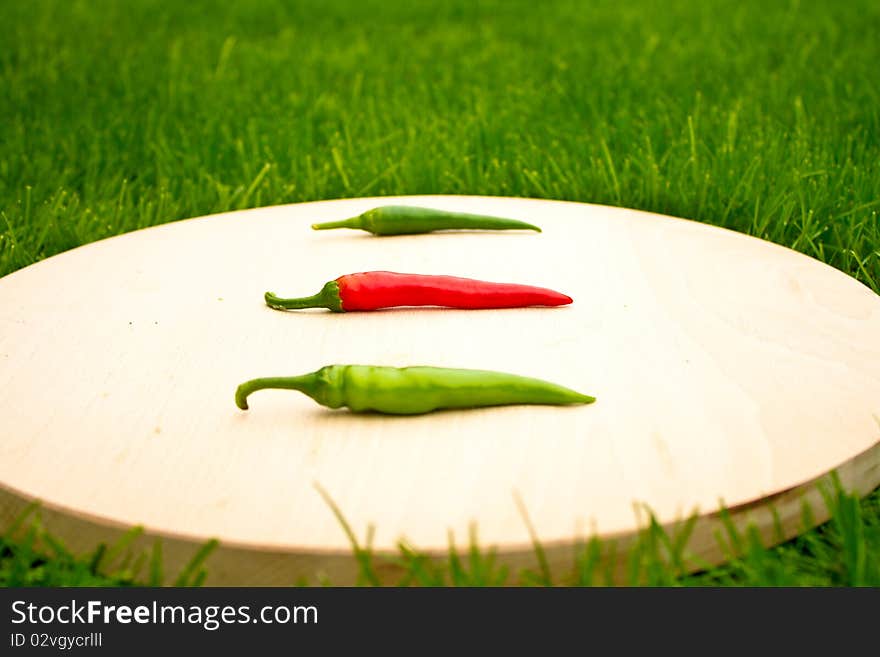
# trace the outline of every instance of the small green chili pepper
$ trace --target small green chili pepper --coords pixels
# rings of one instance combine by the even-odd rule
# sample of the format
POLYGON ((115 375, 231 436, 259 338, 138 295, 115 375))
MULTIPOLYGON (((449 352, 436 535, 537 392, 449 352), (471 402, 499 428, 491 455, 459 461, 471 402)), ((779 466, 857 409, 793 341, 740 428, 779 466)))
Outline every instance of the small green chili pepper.
POLYGON ((345 406, 355 412, 372 411, 389 414, 410 415, 427 413, 434 410, 520 404, 563 405, 593 403, 595 398, 549 382, 500 372, 418 366, 402 368, 358 365, 331 365, 301 376, 260 378, 247 381, 237 388, 234 400, 241 410, 248 410, 247 397, 253 392, 264 389, 288 389, 300 391, 322 405, 334 408, 345 406))
POLYGON ((404 206, 385 206, 375 208, 355 217, 344 220, 313 224, 312 228, 316 230, 343 228, 361 229, 382 236, 426 233, 439 230, 462 229, 494 230, 519 229, 542 231, 538 226, 512 219, 481 215, 445 211, 427 208, 404 206))

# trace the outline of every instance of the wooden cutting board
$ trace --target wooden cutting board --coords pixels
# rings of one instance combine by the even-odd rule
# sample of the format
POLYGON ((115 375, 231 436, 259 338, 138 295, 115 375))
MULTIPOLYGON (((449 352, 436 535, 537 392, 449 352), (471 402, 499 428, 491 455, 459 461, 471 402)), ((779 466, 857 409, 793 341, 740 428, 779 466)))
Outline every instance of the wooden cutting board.
MULTIPOLYGON (((345 533, 317 487, 329 493, 361 540, 374 526, 373 547, 391 554, 400 540, 442 557, 451 534, 461 546, 474 523, 482 545, 497 547, 500 560, 516 567, 532 564, 529 530, 516 500, 521 499, 556 574, 570 569, 574 547, 593 533, 627 543, 644 523, 643 503, 670 527, 696 510, 702 515, 690 544, 693 554, 714 563, 723 556, 712 534, 722 499, 738 522, 754 521, 770 536, 770 507, 776 507, 786 536, 800 530, 800 500, 811 500, 818 521, 825 517, 814 483, 836 468, 847 487, 866 492, 880 483, 880 297, 847 275, 787 248, 707 225, 630 210, 574 203, 491 197, 427 196, 344 200, 255 209, 172 223, 89 244, 20 270, 0 280, 0 483, 0 520, 4 528, 33 499, 43 502, 44 522, 75 550, 89 550, 133 525, 144 525, 146 546, 161 537, 167 572, 174 573, 210 537, 222 544, 208 562, 209 584, 285 584, 324 573, 335 584, 353 583, 356 569, 345 533), (596 404, 578 407, 504 407, 404 417, 367 416, 325 409, 299 393, 269 390, 253 395, 249 412, 238 411, 232 397, 238 383, 257 376, 301 374, 331 363, 446 366, 499 370, 546 379, 597 396, 596 404), (531 284, 557 289, 575 298, 571 307, 476 311, 410 309, 340 315, 325 311, 277 312, 263 305, 264 291, 303 297, 342 274, 379 269, 531 284), (308 227, 392 202, 497 215, 538 223, 545 232, 457 233, 378 238, 359 231, 314 232, 308 227)), ((394 582, 395 570, 389 565, 382 576, 394 582)))

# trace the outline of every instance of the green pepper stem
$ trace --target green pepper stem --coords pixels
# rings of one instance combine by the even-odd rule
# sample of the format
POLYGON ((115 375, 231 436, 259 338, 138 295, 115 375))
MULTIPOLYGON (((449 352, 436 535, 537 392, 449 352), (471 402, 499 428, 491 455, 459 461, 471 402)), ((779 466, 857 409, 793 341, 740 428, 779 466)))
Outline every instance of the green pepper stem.
POLYGON ((286 389, 299 391, 313 398, 316 391, 317 381, 317 372, 291 377, 269 377, 253 379, 242 384, 236 389, 235 398, 236 405, 243 410, 248 410, 247 397, 255 391, 266 389, 286 389))
POLYGON ((329 308, 329 306, 324 298, 324 294, 320 293, 310 296, 298 298, 280 298, 273 293, 267 291, 264 296, 266 304, 272 308, 281 310, 296 309, 321 308, 329 308))
POLYGON ((312 229, 317 230, 323 230, 341 228, 362 228, 362 220, 360 215, 355 217, 343 220, 312 224, 312 229))
POLYGON ((315 308, 326 308, 338 312, 343 310, 339 293, 339 287, 337 281, 331 281, 326 284, 319 293, 311 296, 296 298, 281 298, 270 292, 265 293, 264 298, 267 305, 273 309, 284 310, 315 308))

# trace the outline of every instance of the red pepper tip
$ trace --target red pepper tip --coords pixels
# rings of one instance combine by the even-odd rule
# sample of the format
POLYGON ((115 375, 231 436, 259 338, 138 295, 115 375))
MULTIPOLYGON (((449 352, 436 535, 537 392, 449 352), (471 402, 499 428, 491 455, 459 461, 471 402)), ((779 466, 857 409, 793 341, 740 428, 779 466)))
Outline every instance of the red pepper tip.
POLYGON ((543 305, 554 306, 558 306, 567 305, 573 303, 573 299, 567 295, 562 293, 550 290, 548 296, 548 301, 543 305))

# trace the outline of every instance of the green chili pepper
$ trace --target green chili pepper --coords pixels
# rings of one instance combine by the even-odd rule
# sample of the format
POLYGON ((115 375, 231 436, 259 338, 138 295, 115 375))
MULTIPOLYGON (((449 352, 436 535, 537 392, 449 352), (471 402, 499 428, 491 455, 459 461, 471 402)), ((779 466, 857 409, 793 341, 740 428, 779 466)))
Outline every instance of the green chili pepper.
POLYGON ((245 382, 236 389, 235 400, 241 410, 248 410, 247 397, 253 392, 264 389, 287 389, 300 391, 322 405, 334 408, 345 406, 355 412, 372 411, 389 414, 410 415, 427 413, 434 410, 520 404, 563 405, 593 403, 595 398, 549 382, 500 372, 430 367, 409 367, 403 368, 357 365, 331 365, 301 376, 260 378, 245 382))
POLYGON ((490 230, 523 229, 541 232, 541 228, 528 223, 512 219, 481 215, 445 211, 427 208, 404 206, 384 206, 375 208, 355 217, 339 221, 313 224, 312 229, 319 230, 342 228, 360 229, 382 236, 428 233, 433 231, 455 229, 469 229, 490 230))

